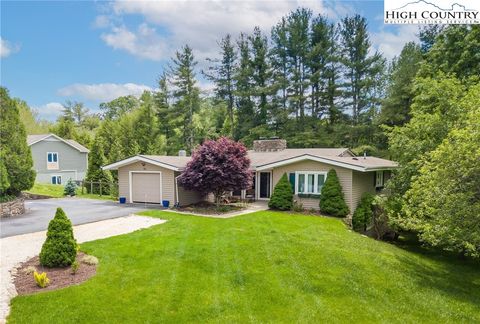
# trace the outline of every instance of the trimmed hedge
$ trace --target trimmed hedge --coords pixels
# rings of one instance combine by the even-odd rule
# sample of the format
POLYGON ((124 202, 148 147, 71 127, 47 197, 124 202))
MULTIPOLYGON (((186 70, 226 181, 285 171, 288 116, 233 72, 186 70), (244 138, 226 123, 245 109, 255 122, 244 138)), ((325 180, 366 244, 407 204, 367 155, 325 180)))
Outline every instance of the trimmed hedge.
POLYGON ((269 208, 273 209, 282 210, 291 210, 293 206, 293 192, 289 181, 286 172, 280 179, 276 185, 273 192, 268 204, 269 208))
POLYGON ((327 174, 327 178, 323 187, 322 187, 319 205, 321 212, 334 216, 339 217, 344 217, 348 215, 349 209, 344 199, 343 191, 339 181, 335 170, 331 169, 327 174))
POLYGON ((50 222, 48 227, 47 238, 42 247, 39 258, 42 265, 48 267, 66 267, 71 265, 75 261, 77 252, 77 244, 74 238, 73 233, 72 224, 61 208, 57 208, 55 216, 50 222))
POLYGON ((355 231, 362 232, 366 232, 368 225, 372 224, 373 214, 373 207, 374 195, 370 193, 364 193, 352 217, 352 226, 355 231))

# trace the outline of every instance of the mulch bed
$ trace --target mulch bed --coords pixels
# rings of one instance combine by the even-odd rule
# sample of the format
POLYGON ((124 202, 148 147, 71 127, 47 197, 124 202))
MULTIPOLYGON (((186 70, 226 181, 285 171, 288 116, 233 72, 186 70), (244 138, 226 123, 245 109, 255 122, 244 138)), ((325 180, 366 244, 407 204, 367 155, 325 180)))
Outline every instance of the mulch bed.
POLYGON ((199 203, 177 208, 178 211, 183 211, 188 212, 205 214, 214 215, 219 215, 233 212, 242 210, 247 207, 231 204, 224 204, 217 207, 214 203, 206 202, 199 202, 199 203))
POLYGON ((62 268, 51 268, 43 267, 39 262, 39 257, 37 256, 21 264, 17 269, 16 274, 14 274, 14 284, 19 295, 23 295, 46 291, 54 290, 82 283, 96 274, 96 265, 90 265, 80 262, 85 254, 80 251, 77 256, 77 260, 79 263, 79 267, 76 273, 73 275, 70 267, 62 268), (33 274, 34 273, 27 274, 24 270, 30 266, 35 267, 38 273, 46 272, 50 282, 48 286, 44 288, 37 287, 33 274))

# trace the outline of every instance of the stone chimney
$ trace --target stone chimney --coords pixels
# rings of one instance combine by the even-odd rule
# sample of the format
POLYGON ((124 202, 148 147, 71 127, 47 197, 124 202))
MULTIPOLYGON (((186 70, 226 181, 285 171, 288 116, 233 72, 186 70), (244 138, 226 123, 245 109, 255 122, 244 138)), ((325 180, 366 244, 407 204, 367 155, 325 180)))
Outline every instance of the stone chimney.
POLYGON ((256 152, 264 152, 279 151, 283 150, 287 148, 287 144, 286 140, 278 138, 272 138, 270 139, 263 139, 255 140, 253 143, 253 150, 256 152))
POLYGON ((179 150, 178 155, 180 157, 186 157, 187 155, 186 150, 179 150))

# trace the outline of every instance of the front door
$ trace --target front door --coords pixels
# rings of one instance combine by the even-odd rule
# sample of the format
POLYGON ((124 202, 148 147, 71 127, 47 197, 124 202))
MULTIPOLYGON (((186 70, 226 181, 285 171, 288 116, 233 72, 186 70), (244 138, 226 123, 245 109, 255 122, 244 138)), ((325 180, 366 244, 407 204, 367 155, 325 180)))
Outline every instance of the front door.
POLYGON ((271 173, 269 172, 260 172, 259 187, 259 198, 263 198, 266 199, 270 198, 271 192, 271 173))

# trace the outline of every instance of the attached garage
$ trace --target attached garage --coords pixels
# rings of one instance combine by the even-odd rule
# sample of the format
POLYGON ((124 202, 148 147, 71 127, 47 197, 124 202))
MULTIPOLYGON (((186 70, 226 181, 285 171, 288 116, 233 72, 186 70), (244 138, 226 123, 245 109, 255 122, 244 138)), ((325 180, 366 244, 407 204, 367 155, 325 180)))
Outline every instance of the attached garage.
POLYGON ((162 171, 130 171, 130 195, 132 202, 139 203, 162 203, 162 171))

